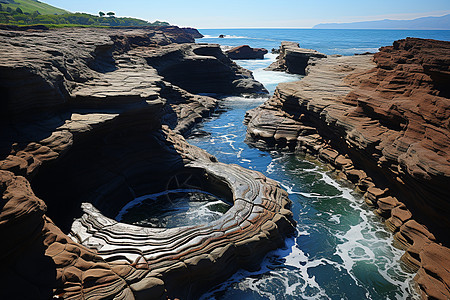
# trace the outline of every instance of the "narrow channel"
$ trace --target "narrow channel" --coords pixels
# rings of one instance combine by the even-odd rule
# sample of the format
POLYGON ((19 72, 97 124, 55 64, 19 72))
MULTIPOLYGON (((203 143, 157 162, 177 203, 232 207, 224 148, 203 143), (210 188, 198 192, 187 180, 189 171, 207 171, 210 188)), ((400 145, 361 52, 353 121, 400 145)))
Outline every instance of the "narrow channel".
MULTIPOLYGON (((220 161, 230 164, 237 164, 250 169, 256 170, 277 181, 287 190, 293 203, 292 208, 297 225, 297 235, 286 241, 286 248, 269 253, 258 272, 240 271, 227 281, 203 295, 202 299, 414 299, 418 299, 413 287, 413 274, 406 272, 399 259, 404 252, 393 246, 393 238, 379 218, 365 205, 361 195, 354 192, 352 187, 345 182, 338 180, 328 168, 316 160, 300 154, 274 151, 266 152, 245 144, 246 127, 243 123, 245 112, 263 103, 267 98, 253 99, 238 97, 227 97, 222 101, 218 110, 215 114, 194 129, 188 141, 216 156, 220 161)), ((272 95, 278 83, 302 79, 298 76, 262 70, 274 60, 274 55, 269 54, 265 60, 248 60, 236 61, 242 66, 253 71, 256 79, 264 84, 272 95)))

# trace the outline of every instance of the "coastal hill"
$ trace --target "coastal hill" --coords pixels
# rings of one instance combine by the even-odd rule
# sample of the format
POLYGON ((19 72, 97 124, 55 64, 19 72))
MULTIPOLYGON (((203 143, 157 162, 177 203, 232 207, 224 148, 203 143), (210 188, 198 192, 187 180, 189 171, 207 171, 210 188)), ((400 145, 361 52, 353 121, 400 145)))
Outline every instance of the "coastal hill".
POLYGON ((115 17, 115 12, 99 12, 100 16, 77 12, 73 13, 63 9, 58 8, 36 0, 0 0, 0 24, 25 26, 30 25, 44 25, 48 27, 72 27, 76 26, 83 27, 99 27, 132 26, 136 27, 147 26, 166 26, 171 24, 159 21, 151 22, 141 19, 125 17, 115 17))
POLYGON ((15 11, 18 7, 25 13, 33 13, 37 11, 41 14, 45 15, 66 14, 71 12, 66 10, 59 8, 53 6, 36 0, 0 0, 0 3, 5 11, 8 7, 15 11))
POLYGON ((450 30, 450 14, 439 17, 424 17, 411 20, 393 20, 387 19, 383 20, 371 21, 356 22, 348 23, 323 23, 316 25, 311 28, 316 29, 399 29, 422 30, 450 30))

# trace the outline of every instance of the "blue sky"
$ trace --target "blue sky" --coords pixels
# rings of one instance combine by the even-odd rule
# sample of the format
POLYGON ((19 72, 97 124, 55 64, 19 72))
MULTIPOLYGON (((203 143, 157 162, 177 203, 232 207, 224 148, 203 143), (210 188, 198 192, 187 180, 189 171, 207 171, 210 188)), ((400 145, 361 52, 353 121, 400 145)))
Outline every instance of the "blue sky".
POLYGON ((117 16, 131 16, 151 21, 159 20, 168 22, 175 25, 203 28, 309 28, 319 23, 342 22, 350 22, 386 19, 412 19, 425 16, 440 16, 450 13, 450 0, 379 0, 375 1, 355 0, 342 1, 330 0, 230 0, 225 1, 203 0, 160 0, 156 1, 142 0, 79 0, 75 1, 61 0, 40 0, 46 3, 75 12, 84 12, 96 14, 100 11, 114 11, 117 16))

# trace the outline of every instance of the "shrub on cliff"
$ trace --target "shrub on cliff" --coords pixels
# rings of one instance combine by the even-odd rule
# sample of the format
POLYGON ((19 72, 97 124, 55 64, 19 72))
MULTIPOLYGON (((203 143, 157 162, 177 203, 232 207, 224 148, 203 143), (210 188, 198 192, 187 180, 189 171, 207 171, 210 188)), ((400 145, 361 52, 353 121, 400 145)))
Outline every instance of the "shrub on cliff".
POLYGON ((0 17, 0 22, 5 24, 18 25, 33 25, 37 24, 52 25, 69 25, 74 26, 78 25, 87 26, 137 26, 135 27, 144 26, 162 26, 169 25, 169 23, 165 22, 156 21, 153 23, 143 20, 134 18, 122 18, 112 17, 116 14, 112 12, 107 13, 111 17, 106 18, 83 13, 77 13, 57 15, 42 15, 38 13, 29 14, 21 13, 16 10, 16 11, 1 12, 0 17))

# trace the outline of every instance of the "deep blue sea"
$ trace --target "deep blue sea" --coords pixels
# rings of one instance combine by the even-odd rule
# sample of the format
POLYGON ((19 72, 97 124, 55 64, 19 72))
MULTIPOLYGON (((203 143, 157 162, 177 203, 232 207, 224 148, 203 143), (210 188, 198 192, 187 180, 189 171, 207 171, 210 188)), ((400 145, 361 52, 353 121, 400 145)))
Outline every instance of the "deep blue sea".
POLYGON ((246 44, 252 47, 265 48, 269 50, 279 47, 281 41, 291 41, 298 42, 302 48, 314 49, 328 55, 336 54, 347 55, 351 55, 355 53, 371 52, 375 52, 382 46, 389 46, 396 40, 408 37, 412 37, 434 39, 450 41, 450 30, 377 30, 337 29, 200 29, 198 30, 206 37, 196 42, 215 43, 231 46, 237 46, 246 44), (227 36, 222 39, 217 39, 220 34, 227 36))

